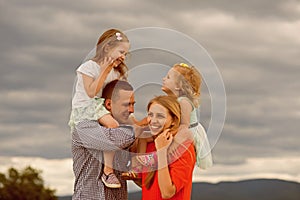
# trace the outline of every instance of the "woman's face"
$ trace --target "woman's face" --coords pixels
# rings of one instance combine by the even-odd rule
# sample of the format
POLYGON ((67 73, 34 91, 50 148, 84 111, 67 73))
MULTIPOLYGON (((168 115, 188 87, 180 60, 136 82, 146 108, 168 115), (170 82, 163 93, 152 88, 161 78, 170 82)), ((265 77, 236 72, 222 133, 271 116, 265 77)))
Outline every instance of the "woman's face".
POLYGON ((116 47, 112 49, 109 55, 114 61, 114 66, 117 67, 122 61, 123 63, 125 59, 130 47, 130 44, 127 42, 120 42, 116 47))
POLYGON ((171 126, 173 120, 167 109, 161 105, 157 103, 152 103, 148 111, 148 115, 147 119, 148 121, 150 130, 152 135, 157 135, 161 133, 163 131, 171 126))

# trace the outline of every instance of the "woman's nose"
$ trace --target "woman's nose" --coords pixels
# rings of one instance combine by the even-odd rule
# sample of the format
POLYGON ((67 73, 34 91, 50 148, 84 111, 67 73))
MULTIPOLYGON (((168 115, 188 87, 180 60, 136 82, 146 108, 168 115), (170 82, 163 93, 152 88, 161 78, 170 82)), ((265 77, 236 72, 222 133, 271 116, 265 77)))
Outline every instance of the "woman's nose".
POLYGON ((157 122, 157 118, 155 116, 151 116, 153 117, 150 117, 150 122, 157 122))

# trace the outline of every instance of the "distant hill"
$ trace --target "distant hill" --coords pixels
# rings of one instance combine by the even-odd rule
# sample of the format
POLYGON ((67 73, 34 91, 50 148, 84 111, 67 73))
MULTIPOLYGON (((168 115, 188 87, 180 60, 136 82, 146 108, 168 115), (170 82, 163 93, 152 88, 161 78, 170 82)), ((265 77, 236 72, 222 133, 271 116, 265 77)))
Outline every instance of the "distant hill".
MULTIPOLYGON (((191 200, 255 200, 300 200, 300 183, 279 180, 269 179, 257 179, 255 180, 250 180, 235 182, 221 182, 217 184, 203 183, 193 183, 192 196, 191 200)), ((129 193, 129 200, 141 200, 141 192, 135 192, 133 193, 129 193)), ((69 196, 67 197, 59 197, 59 200, 69 200, 72 198, 69 196)))

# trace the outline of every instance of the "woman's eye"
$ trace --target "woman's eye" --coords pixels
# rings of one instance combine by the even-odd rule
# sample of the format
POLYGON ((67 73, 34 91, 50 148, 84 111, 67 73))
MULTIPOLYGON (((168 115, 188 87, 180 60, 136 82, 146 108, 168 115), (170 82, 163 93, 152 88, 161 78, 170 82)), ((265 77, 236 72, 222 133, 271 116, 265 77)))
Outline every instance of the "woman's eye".
POLYGON ((157 117, 162 119, 165 118, 164 115, 162 115, 158 114, 157 117))
POLYGON ((153 117, 153 114, 152 113, 148 113, 148 117, 153 117))

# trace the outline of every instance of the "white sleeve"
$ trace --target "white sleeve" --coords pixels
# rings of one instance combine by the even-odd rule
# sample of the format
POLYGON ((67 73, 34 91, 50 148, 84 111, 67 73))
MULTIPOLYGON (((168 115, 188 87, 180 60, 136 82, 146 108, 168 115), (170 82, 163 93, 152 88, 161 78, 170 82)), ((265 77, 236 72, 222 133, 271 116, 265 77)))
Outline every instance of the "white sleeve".
POLYGON ((79 67, 76 71, 91 77, 95 79, 97 78, 100 72, 99 70, 100 68, 95 65, 94 61, 89 60, 89 61, 86 62, 79 66, 79 67))

